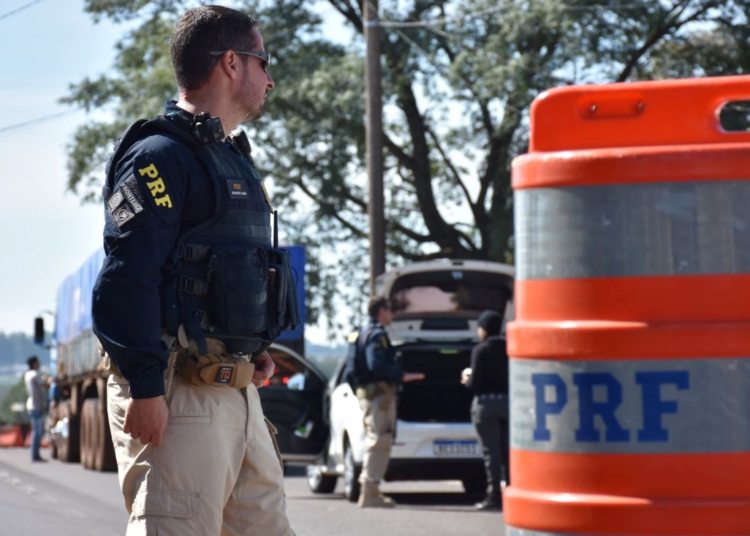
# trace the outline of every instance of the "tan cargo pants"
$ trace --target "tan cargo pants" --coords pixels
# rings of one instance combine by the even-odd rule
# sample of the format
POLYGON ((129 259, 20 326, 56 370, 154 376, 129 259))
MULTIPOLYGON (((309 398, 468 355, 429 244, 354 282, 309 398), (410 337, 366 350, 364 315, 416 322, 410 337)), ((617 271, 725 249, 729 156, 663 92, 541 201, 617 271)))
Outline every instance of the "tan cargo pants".
POLYGON ((362 471, 360 477, 360 482, 380 482, 384 477, 388 467, 396 423, 396 386, 380 382, 376 384, 371 384, 367 388, 357 388, 357 395, 364 417, 364 426, 366 437, 362 471))
POLYGON ((129 517, 127 536, 293 536, 286 514, 286 502, 283 487, 283 468, 273 434, 276 430, 264 419, 257 390, 252 384, 241 390, 223 386, 191 385, 175 376, 169 408, 169 422, 161 447, 155 448, 133 439, 122 431, 130 393, 127 381, 113 374, 108 379, 108 408, 110 425, 118 463, 119 480, 129 517))

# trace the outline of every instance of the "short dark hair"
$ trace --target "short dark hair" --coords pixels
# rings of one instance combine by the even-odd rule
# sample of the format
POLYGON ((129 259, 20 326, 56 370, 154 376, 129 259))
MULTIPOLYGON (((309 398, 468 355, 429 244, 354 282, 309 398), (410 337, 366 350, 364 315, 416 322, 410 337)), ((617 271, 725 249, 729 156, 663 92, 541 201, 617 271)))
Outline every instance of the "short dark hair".
POLYGON ((39 362, 39 360, 37 356, 30 356, 27 360, 27 364, 29 369, 32 369, 34 364, 34 363, 39 362))
MULTIPOLYGON (((182 17, 174 28, 170 41, 170 54, 178 85, 183 90, 193 90, 198 89, 207 83, 216 66, 221 60, 222 56, 209 56, 209 51, 226 50, 253 50, 257 43, 251 31, 259 26, 257 21, 243 12, 217 5, 207 5, 188 10, 182 17)), ((242 56, 242 61, 248 61, 250 57, 242 56)))
POLYGON ((381 297, 375 297, 370 300, 368 307, 368 314, 371 318, 376 319, 381 308, 389 308, 390 306, 388 299, 381 297))

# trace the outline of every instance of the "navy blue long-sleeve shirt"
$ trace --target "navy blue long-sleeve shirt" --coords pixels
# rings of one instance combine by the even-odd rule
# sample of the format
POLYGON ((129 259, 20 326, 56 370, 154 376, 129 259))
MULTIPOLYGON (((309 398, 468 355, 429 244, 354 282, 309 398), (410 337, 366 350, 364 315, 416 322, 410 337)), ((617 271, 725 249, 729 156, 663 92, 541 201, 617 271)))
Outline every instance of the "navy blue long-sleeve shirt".
POLYGON ((380 323, 372 322, 368 328, 370 330, 365 347, 365 353, 368 369, 376 381, 384 381, 390 383, 398 383, 402 381, 403 377, 403 368, 390 341, 386 330, 380 323))
MULTIPOLYGON (((164 313, 164 300, 162 271, 180 236, 184 231, 210 218, 214 211, 214 187, 210 176, 193 151, 183 142, 165 133, 157 133, 138 141, 117 161, 109 164, 114 167, 115 181, 113 189, 105 203, 104 249, 107 256, 93 291, 92 310, 94 331, 110 357, 130 384, 132 398, 150 398, 164 394, 163 374, 168 356, 167 348, 161 341, 164 313)), ((176 110, 175 102, 168 102, 165 111, 176 110)))

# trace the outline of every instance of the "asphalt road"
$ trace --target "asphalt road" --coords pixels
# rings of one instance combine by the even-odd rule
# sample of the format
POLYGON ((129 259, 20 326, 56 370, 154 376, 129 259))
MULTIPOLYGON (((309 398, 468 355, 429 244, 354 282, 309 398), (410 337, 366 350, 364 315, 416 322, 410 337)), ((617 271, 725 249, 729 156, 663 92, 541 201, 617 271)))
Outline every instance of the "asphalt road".
MULTIPOLYGON (((361 509, 343 499, 340 482, 335 494, 315 495, 309 492, 302 470, 291 467, 285 480, 288 502, 288 513, 297 536, 451 536, 460 535, 483 536, 500 536, 504 535, 502 513, 477 513, 472 506, 477 497, 466 497, 458 481, 387 483, 382 488, 400 505, 395 510, 361 509)), ((0 536, 116 536, 124 534, 127 518, 119 491, 116 474, 87 471, 77 464, 66 464, 53 460, 48 463, 31 463, 27 449, 0 449, 0 536)))

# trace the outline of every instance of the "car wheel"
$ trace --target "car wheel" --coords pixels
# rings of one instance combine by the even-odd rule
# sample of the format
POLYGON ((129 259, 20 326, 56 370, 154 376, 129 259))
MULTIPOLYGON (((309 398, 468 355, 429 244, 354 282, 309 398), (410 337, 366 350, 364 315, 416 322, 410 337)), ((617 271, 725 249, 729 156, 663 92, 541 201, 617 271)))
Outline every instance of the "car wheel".
POLYGON ((463 480, 462 482, 464 489, 467 494, 473 495, 477 495, 485 493, 487 489, 487 485, 484 479, 470 479, 468 480, 463 480))
POLYGON ((360 492, 360 485, 359 478, 361 471, 361 464, 357 464, 354 459, 352 450, 348 440, 345 442, 344 457, 344 494, 346 499, 351 502, 355 502, 358 501, 360 492))
POLYGON ((310 489, 313 493, 332 493, 336 486, 337 480, 337 476, 330 476, 322 474, 322 467, 319 465, 307 465, 307 482, 310 489))

